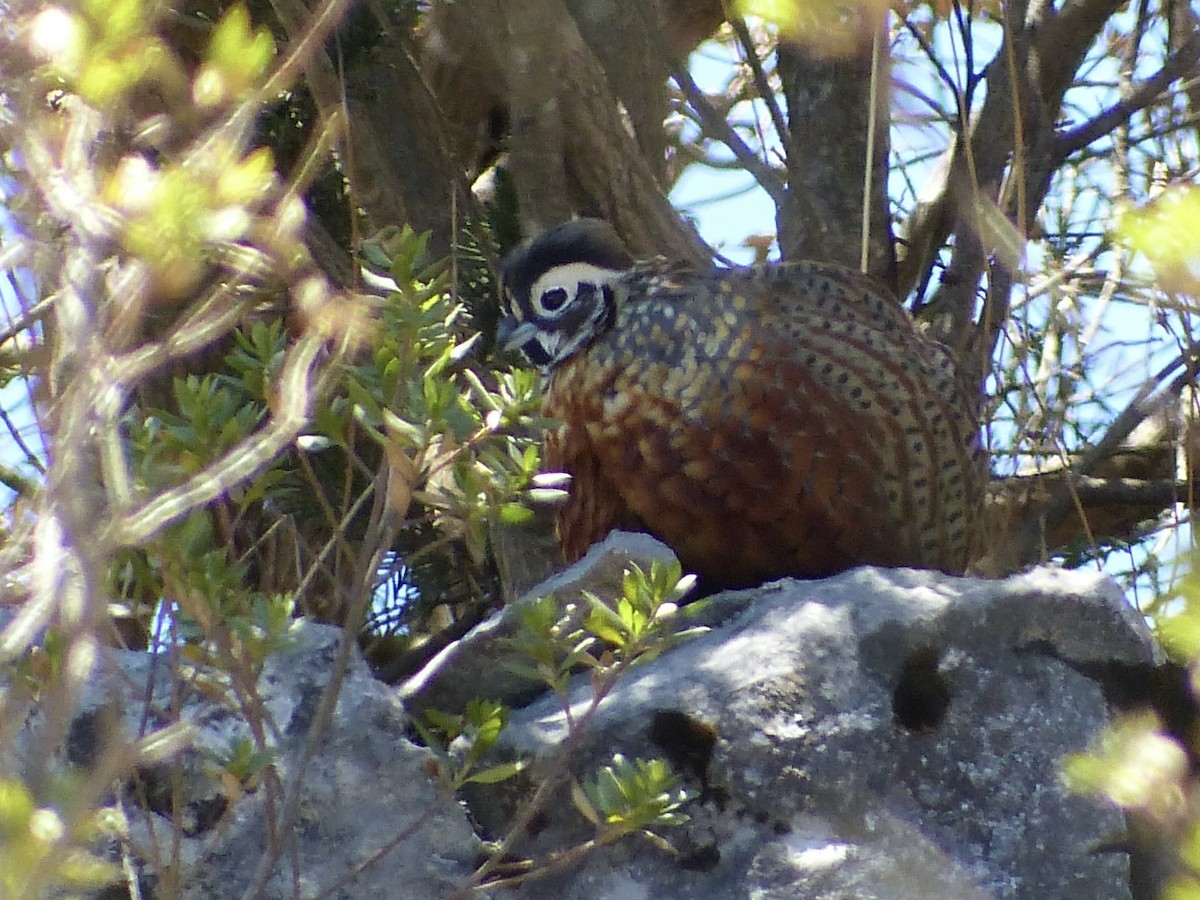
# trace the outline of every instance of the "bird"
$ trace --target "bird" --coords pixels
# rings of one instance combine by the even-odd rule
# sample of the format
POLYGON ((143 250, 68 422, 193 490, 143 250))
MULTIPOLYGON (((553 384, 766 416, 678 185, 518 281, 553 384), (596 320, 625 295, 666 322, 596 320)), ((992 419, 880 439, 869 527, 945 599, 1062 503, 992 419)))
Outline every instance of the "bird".
POLYGON ((544 465, 570 475, 567 498, 558 511, 557 534, 567 561, 576 560, 613 529, 647 531, 672 548, 683 567, 714 588, 744 587, 787 576, 815 579, 864 564, 965 572, 978 544, 987 469, 977 416, 978 400, 958 374, 952 352, 925 334, 886 288, 856 270, 833 263, 805 260, 742 268, 687 264, 658 258, 636 262, 608 222, 579 218, 555 225, 511 252, 500 264, 501 313, 496 342, 505 350, 518 350, 547 377, 543 413, 555 423, 545 441, 544 465))

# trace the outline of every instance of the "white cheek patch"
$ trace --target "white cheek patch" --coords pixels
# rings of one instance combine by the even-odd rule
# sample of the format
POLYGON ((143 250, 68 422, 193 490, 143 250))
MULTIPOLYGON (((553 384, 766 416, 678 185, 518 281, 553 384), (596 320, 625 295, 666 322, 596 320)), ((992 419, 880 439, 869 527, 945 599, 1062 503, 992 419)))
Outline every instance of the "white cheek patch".
POLYGON ((587 283, 598 287, 618 280, 623 274, 619 271, 605 268, 588 263, 578 262, 551 267, 534 282, 530 294, 530 299, 534 314, 548 318, 556 318, 569 308, 573 299, 577 296, 580 284, 587 283), (545 293, 557 289, 561 289, 567 291, 567 299, 556 310, 548 311, 542 307, 541 298, 545 293))

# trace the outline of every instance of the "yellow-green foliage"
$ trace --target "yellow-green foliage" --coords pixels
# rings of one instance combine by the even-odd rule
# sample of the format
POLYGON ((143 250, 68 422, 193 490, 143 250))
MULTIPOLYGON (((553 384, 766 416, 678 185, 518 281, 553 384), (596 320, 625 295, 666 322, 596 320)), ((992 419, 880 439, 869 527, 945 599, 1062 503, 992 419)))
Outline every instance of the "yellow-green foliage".
MULTIPOLYGON (((1149 708, 1124 715, 1106 729, 1087 752, 1071 755, 1064 761, 1063 776, 1073 790, 1119 806, 1135 819, 1142 843, 1149 837, 1155 853, 1176 859, 1175 873, 1165 886, 1163 896, 1172 900, 1200 900, 1200 810, 1192 799, 1200 786, 1188 760, 1200 751, 1200 733, 1182 735, 1170 732, 1160 715, 1149 708)), ((1200 575, 1193 573, 1184 581, 1178 594, 1155 603, 1154 630, 1173 660, 1186 665, 1193 696, 1197 691, 1197 668, 1200 664, 1200 575)))
POLYGON ((243 5, 235 5, 228 10, 214 29, 204 62, 193 82, 193 96, 198 106, 208 108, 219 106, 232 99, 239 100, 259 85, 275 55, 275 44, 266 28, 252 29, 249 14, 243 5))
POLYGON ((1160 284, 1165 290, 1194 295, 1200 294, 1200 187, 1190 185, 1173 187, 1164 191, 1151 202, 1137 208, 1126 205, 1118 219, 1117 237, 1131 248, 1143 254, 1149 261, 1160 284))
MULTIPOLYGON (((0 734, 19 731, 22 711, 57 697, 64 730, 79 692, 58 689, 68 679, 84 680, 97 643, 114 639, 108 613, 133 626, 119 635, 136 647, 153 637, 172 649, 162 677, 189 677, 194 686, 253 719, 255 680, 269 656, 287 647, 300 589, 318 582, 370 603, 378 573, 372 565, 333 567, 330 558, 373 561, 390 550, 395 530, 418 515, 483 557, 486 514, 509 503, 537 469, 537 378, 526 372, 491 377, 471 351, 479 343, 444 262, 429 264, 425 237, 397 227, 363 250, 395 283, 369 296, 342 291, 327 280, 305 247, 304 183, 285 182, 269 149, 253 147, 256 117, 291 84, 271 82, 275 41, 237 5, 213 23, 191 10, 192 36, 209 29, 206 45, 177 50, 166 35, 184 14, 148 0, 86 0, 36 9, 13 30, 27 43, 37 87, 23 174, 65 264, 40 286, 51 300, 64 274, 92 279, 72 325, 95 343, 47 340, 47 411, 98 405, 92 385, 109 403, 68 440, 49 423, 50 473, 66 459, 88 477, 93 456, 102 471, 77 498, 90 503, 98 538, 66 570, 61 591, 41 599, 47 627, 29 627, 29 646, 14 649, 13 691, 0 734), (351 545, 352 506, 386 483, 378 546, 351 545), (323 480, 315 465, 331 447, 339 477, 323 480), (85 634, 78 605, 98 611, 85 634), (67 601, 74 603, 64 626, 52 614, 67 601)), ((77 890, 108 881, 115 872, 90 852, 115 825, 94 799, 128 776, 135 754, 114 735, 109 771, 80 777, 104 781, 60 802, 46 773, 0 782, 0 895, 38 895, 51 886, 77 890)), ((273 751, 267 728, 267 737, 234 745, 209 767, 231 798, 269 775, 273 751)), ((474 771, 474 763, 504 723, 498 709, 479 707, 465 724, 477 747, 462 779, 486 780, 506 773, 474 771)), ((61 487, 48 480, 30 490, 31 505, 61 487)))
MULTIPOLYGON (((46 888, 53 887, 74 891, 102 888, 118 880, 121 874, 118 866, 82 848, 83 844, 105 834, 116 834, 120 829, 120 814, 107 806, 84 816, 64 817, 61 807, 39 806, 26 786, 14 779, 0 779, 0 896, 19 897, 38 871, 46 872, 37 882, 46 888)), ((63 802, 69 802, 67 792, 63 792, 63 802)))

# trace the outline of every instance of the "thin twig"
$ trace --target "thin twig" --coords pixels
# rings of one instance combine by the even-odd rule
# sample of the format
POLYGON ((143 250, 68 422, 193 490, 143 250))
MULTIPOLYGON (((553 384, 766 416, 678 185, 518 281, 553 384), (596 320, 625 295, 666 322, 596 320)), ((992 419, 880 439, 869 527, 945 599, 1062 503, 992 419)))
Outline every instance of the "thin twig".
POLYGON ((717 111, 684 67, 678 66, 672 74, 683 91, 688 102, 696 112, 709 136, 725 144, 778 206, 786 201, 787 193, 785 185, 776 172, 750 149, 729 124, 726 118, 717 111))
POLYGON ((24 456, 26 462, 35 468, 40 474, 44 475, 46 470, 41 458, 29 446, 20 432, 20 429, 12 419, 6 410, 0 407, 0 418, 13 441, 24 456))
POLYGON ((905 27, 916 41, 924 54, 927 60, 934 68, 940 79, 952 93, 959 97, 961 90, 955 78, 946 68, 932 46, 920 31, 916 24, 908 17, 902 17, 902 21, 905 27))
MULTIPOLYGON (((1101 440, 1082 454, 1072 471, 1075 476, 1086 476, 1096 464, 1113 455, 1138 425, 1162 409, 1186 387, 1195 381, 1197 361, 1195 353, 1186 352, 1161 369, 1143 385, 1134 398, 1109 426, 1101 440)), ((1038 540, 1039 520, 1056 521, 1067 513, 1071 506, 1082 509, 1080 486, 1087 483, 1073 477, 1059 482, 1039 510, 1040 516, 1025 524, 1015 543, 1017 559, 1022 559, 1038 540)))
POLYGON ((1191 36, 1182 47, 1164 62, 1159 71, 1139 84, 1124 98, 1081 125, 1059 135, 1052 153, 1052 160, 1055 167, 1062 165, 1071 155, 1085 148, 1129 120, 1132 116, 1152 103, 1177 79, 1192 72, 1200 58, 1200 33, 1191 36))
POLYGON ((787 122, 777 101, 775 93, 771 87, 752 37, 742 17, 733 15, 729 21, 743 49, 745 58, 751 70, 753 81, 760 98, 766 107, 771 119, 784 153, 785 160, 792 155, 791 137, 787 122))
POLYGON ((880 61, 881 36, 884 25, 881 23, 875 30, 872 46, 868 101, 867 141, 862 202, 861 225, 860 271, 864 274, 869 273, 871 201, 875 160, 875 138, 878 115, 878 80, 880 61))
POLYGON ((328 378, 328 369, 318 377, 318 386, 309 383, 317 356, 323 347, 323 339, 311 336, 300 341, 293 349, 280 374, 279 403, 274 415, 265 427, 245 439, 229 452, 182 484, 162 492, 136 510, 119 516, 103 530, 103 538, 110 547, 134 546, 147 540, 166 525, 189 512, 222 496, 231 486, 256 475, 292 443, 308 421, 308 408, 328 378))
MULTIPOLYGON (((304 776, 332 723, 341 689, 357 648, 357 640, 374 587, 374 574, 380 569, 383 558, 390 549, 399 526, 398 518, 388 504, 387 470, 384 466, 379 475, 381 482, 374 494, 374 503, 351 584, 356 588, 348 606, 329 680, 322 692, 305 744, 297 758, 290 774, 291 786, 284 804, 279 824, 279 834, 291 833, 299 814, 304 793, 304 776)), ((282 849, 277 843, 265 849, 242 900, 249 900, 261 896, 282 849)))

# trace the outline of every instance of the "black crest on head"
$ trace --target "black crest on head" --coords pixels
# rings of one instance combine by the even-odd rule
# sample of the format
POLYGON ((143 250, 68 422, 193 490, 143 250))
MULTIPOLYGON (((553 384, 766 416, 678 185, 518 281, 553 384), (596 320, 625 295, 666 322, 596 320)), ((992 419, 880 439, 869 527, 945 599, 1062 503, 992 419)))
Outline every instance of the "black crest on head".
POLYGON ((631 255, 611 225, 599 219, 581 218, 565 222, 551 228, 519 247, 506 257, 501 266, 500 275, 505 286, 516 298, 525 296, 539 276, 557 266, 575 263, 586 263, 607 269, 620 270, 629 268, 633 263, 631 255))

